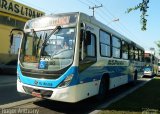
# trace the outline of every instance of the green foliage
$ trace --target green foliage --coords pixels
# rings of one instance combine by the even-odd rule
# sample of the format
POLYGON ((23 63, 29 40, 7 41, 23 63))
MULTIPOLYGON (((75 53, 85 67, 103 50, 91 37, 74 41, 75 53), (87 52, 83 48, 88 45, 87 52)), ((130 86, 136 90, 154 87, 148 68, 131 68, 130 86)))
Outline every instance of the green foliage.
POLYGON ((158 48, 160 48, 160 41, 156 41, 158 42, 155 42, 158 48))
POLYGON ((149 16, 147 14, 147 10, 149 7, 148 6, 149 0, 142 0, 142 2, 135 6, 135 7, 127 9, 126 13, 130 13, 131 11, 138 10, 139 9, 141 13, 142 11, 141 17, 141 21, 140 21, 142 25, 141 30, 144 30, 142 31, 146 30, 147 21, 146 17, 149 16))

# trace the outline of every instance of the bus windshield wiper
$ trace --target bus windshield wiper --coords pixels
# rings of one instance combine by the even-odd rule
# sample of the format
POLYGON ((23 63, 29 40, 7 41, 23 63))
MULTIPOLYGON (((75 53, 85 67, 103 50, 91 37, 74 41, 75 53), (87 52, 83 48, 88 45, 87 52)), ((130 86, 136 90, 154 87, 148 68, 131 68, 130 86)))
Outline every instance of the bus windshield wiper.
POLYGON ((40 37, 37 44, 36 49, 37 52, 36 52, 38 55, 38 51, 41 39, 42 39, 42 36, 40 36, 40 37))
POLYGON ((61 26, 58 26, 54 29, 53 30, 45 39, 42 45, 42 49, 43 47, 47 42, 52 35, 54 33, 58 30, 61 29, 61 26))

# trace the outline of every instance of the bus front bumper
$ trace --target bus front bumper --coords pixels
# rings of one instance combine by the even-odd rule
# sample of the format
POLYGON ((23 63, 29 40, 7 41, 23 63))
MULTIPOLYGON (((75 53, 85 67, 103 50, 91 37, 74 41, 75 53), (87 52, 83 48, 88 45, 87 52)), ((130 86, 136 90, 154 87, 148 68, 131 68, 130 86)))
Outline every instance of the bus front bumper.
POLYGON ((80 84, 73 86, 61 88, 47 88, 39 87, 28 85, 22 83, 17 80, 17 91, 23 93, 29 94, 33 96, 44 98, 57 101, 67 102, 74 103, 87 98, 98 94, 99 90, 100 81, 99 80, 91 82, 80 84))
POLYGON ((31 95, 35 97, 44 98, 57 101, 69 102, 73 103, 71 102, 77 102, 77 100, 75 96, 76 96, 75 93, 76 95, 76 90, 74 89, 77 89, 73 86, 74 87, 58 88, 53 89, 51 88, 46 88, 33 86, 24 84, 20 83, 22 82, 17 81, 17 90, 18 92, 27 94, 31 95))

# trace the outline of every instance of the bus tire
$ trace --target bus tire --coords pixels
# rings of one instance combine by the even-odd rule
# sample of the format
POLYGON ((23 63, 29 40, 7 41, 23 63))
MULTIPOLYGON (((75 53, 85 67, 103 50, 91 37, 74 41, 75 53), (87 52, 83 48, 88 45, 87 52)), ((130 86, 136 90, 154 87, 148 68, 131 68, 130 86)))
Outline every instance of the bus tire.
POLYGON ((107 95, 109 88, 109 76, 108 75, 104 77, 103 76, 100 83, 99 90, 97 97, 98 100, 100 101, 105 99, 107 95))

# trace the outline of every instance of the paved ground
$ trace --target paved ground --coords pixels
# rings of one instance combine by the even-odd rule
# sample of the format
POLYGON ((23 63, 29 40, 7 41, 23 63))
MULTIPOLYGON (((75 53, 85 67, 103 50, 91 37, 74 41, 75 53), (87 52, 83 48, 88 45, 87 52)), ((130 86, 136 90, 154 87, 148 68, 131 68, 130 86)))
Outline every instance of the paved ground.
POLYGON ((16 75, 0 75, 0 105, 2 105, 8 103, 15 102, 21 100, 28 99, 26 98, 31 98, 31 96, 23 94, 21 94, 17 92, 16 81, 16 75))

